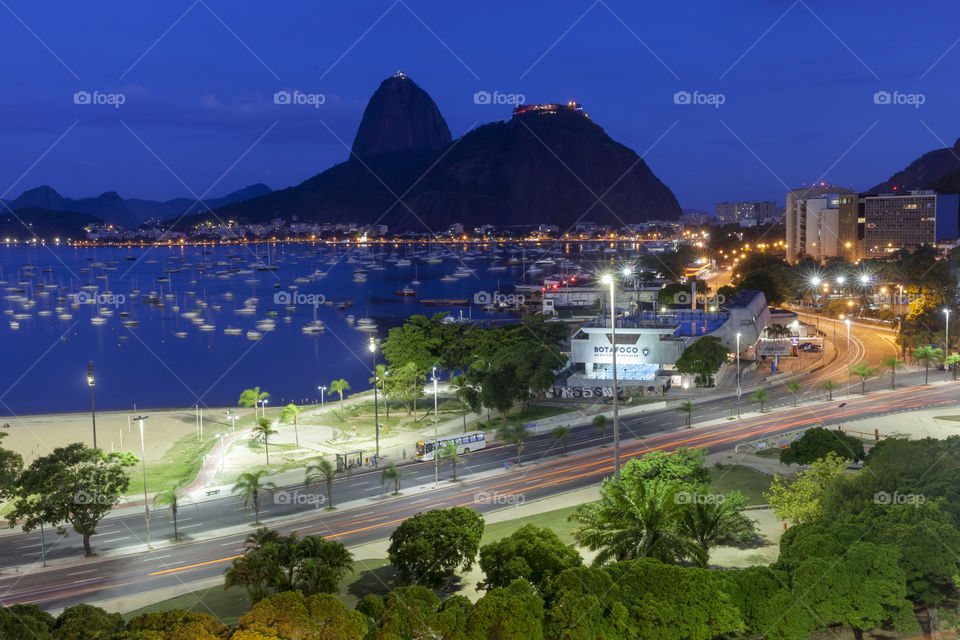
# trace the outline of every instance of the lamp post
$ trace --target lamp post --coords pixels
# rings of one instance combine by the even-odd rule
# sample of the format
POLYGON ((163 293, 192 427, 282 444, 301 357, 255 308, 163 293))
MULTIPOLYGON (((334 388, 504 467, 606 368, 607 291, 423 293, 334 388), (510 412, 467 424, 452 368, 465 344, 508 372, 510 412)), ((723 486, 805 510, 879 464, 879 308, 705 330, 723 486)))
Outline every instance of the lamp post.
POLYGON ((850 330, 851 322, 849 318, 844 320, 847 330, 847 383, 846 396, 849 397, 850 393, 850 330))
POLYGON ((319 386, 318 389, 320 391, 321 395, 321 410, 323 409, 324 405, 324 393, 327 388, 326 386, 319 386))
POLYGON ((439 454, 440 456, 438 433, 437 410, 437 395, 438 383, 436 375, 436 368, 435 365, 432 369, 432 379, 434 390, 435 417, 434 426, 434 449, 435 471, 435 486, 438 486, 439 476, 439 454))
MULTIPOLYGON (((614 445, 614 471, 615 479, 618 483, 620 479, 620 453, 619 430, 618 399, 618 390, 616 357, 617 351, 615 324, 615 280, 610 274, 606 274, 601 278, 601 282, 610 286, 610 309, 612 357, 613 415, 614 445)), ((629 269, 624 269, 624 274, 629 275, 629 269)))
POLYGON ((945 370, 948 366, 949 350, 949 325, 950 309, 943 309, 946 316, 945 343, 944 356, 944 364, 945 370))
MULTIPOLYGON (((147 498, 147 487, 145 461, 144 421, 149 416, 138 415, 132 419, 138 420, 141 440, 141 459, 143 478, 143 485, 146 529, 146 541, 148 549, 152 549, 150 538, 150 519, 149 504, 147 498)), ((136 405, 134 405, 134 412, 136 412, 136 405)))
POLYGON ((375 457, 379 459, 379 426, 378 403, 378 384, 379 382, 376 369, 376 345, 374 337, 371 336, 369 344, 369 348, 372 358, 372 371, 374 379, 375 414, 375 426, 376 448, 375 457))
POLYGON ((94 393, 95 381, 93 365, 93 361, 90 361, 87 372, 87 382, 90 388, 91 398, 92 430, 93 428, 93 448, 97 449, 95 410, 94 393))
POLYGON ((738 330, 737 335, 737 420, 741 419, 740 418, 740 396, 743 392, 743 390, 740 386, 740 333, 738 330))

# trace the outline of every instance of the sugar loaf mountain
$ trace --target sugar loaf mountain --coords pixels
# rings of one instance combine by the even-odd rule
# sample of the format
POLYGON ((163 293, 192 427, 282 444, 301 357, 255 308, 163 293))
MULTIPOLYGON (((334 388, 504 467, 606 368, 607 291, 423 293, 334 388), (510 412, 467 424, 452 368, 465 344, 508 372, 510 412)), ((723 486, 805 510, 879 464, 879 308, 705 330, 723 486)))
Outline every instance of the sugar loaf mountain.
MULTIPOLYGON (((266 222, 276 217, 315 222, 383 223, 393 230, 442 230, 457 222, 469 227, 484 223, 505 226, 551 223, 564 228, 581 219, 618 226, 653 219, 676 219, 682 211, 675 197, 634 151, 613 140, 577 104, 519 106, 510 119, 479 126, 455 140, 433 99, 408 76, 400 73, 383 81, 365 109, 349 158, 300 184, 245 201, 232 203, 216 210, 216 217, 249 223, 266 222)), ((190 224, 214 219, 209 213, 190 217, 190 224)))
POLYGON ((895 190, 902 190, 931 189, 943 193, 960 193, 960 139, 958 139, 951 148, 941 148, 926 153, 915 160, 904 169, 896 173, 887 180, 870 189, 869 193, 888 193, 895 190))

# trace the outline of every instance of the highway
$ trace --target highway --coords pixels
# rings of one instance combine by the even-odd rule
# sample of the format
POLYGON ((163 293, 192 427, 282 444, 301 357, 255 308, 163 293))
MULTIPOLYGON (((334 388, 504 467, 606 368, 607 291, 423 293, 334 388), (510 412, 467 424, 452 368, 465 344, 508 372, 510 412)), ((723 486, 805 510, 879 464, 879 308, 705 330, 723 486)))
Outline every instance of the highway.
MULTIPOLYGON (((93 541, 94 550, 113 553, 83 560, 78 535, 60 539, 48 532, 48 556, 56 565, 45 569, 39 568, 39 533, 5 535, 0 550, 0 567, 21 566, 21 572, 0 574, 0 603, 32 602, 51 610, 87 601, 98 601, 221 575, 232 559, 240 553, 252 517, 238 509, 235 497, 204 501, 199 509, 183 508, 180 523, 186 542, 149 551, 144 549, 144 519, 142 514, 108 518, 93 541), (216 530, 234 528, 221 534, 216 530)), ((330 512, 311 505, 277 504, 267 496, 261 516, 273 528, 341 540, 350 546, 385 538, 400 521, 420 511, 462 505, 484 512, 499 508, 509 496, 521 495, 528 501, 594 484, 613 473, 612 447, 599 448, 600 433, 589 427, 574 428, 568 441, 569 457, 560 457, 560 446, 546 435, 533 437, 526 443, 523 467, 506 472, 504 462, 514 458, 514 447, 495 446, 472 454, 467 462, 457 466, 460 483, 449 483, 450 467, 441 467, 440 489, 386 497, 377 469, 335 482, 334 498, 337 503, 361 499, 362 505, 330 512)), ((686 416, 673 410, 656 411, 622 421, 622 456, 624 461, 655 449, 671 451, 680 446, 709 448, 712 452, 732 449, 736 443, 815 424, 834 425, 841 420, 877 416, 921 407, 958 404, 958 383, 880 391, 889 385, 888 379, 876 379, 867 387, 877 390, 865 397, 857 395, 782 412, 754 416, 690 430, 683 428, 686 416)), ((403 487, 433 483, 433 462, 404 464, 403 487)), ((722 398, 696 406, 694 422, 728 417, 731 398, 722 398)), ((172 536, 171 526, 157 513, 152 518, 153 539, 172 536)), ((774 389, 768 407, 792 403, 792 393, 774 389)))

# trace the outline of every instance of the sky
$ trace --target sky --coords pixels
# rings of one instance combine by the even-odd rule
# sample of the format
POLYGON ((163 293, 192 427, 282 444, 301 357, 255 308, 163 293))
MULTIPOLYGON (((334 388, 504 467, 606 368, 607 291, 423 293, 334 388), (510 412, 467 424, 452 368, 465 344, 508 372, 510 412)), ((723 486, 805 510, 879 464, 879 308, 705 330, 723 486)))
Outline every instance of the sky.
POLYGON ((66 197, 90 197, 109 190, 140 198, 213 197, 259 181, 275 189, 294 185, 345 159, 367 101, 383 79, 402 69, 433 97, 455 137, 482 123, 510 118, 511 100, 531 102, 577 101, 611 137, 638 152, 684 207, 712 211, 720 201, 764 199, 783 203, 787 189, 823 180, 865 191, 927 151, 952 145, 959 135, 960 8, 954 0, 918 3, 798 0, 652 3, 629 0, 490 1, 479 3, 419 0, 329 2, 224 0, 100 1, 92 5, 61 0, 5 0, 0 3, 0 197, 7 198, 46 183, 66 197), (274 103, 278 91, 297 96, 301 104, 274 103), (504 103, 483 102, 483 91, 504 103))

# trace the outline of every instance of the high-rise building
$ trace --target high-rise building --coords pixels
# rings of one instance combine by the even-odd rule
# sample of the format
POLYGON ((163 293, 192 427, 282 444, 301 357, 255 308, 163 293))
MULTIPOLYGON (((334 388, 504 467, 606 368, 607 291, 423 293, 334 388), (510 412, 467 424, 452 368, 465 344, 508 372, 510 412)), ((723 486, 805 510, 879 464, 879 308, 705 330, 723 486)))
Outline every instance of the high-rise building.
POLYGON ((806 254, 822 258, 837 254, 840 240, 839 235, 839 197, 843 195, 857 195, 851 190, 831 185, 822 184, 788 192, 786 199, 785 220, 786 232, 787 260, 794 261, 806 254), (811 205, 813 209, 808 213, 808 200, 814 200, 811 205))
POLYGON ((738 223, 742 226, 753 226, 777 221, 777 204, 769 201, 743 201, 741 202, 722 202, 717 205, 717 221, 722 224, 738 223))
POLYGON ((960 197, 956 194, 938 194, 932 191, 926 190, 868 196, 863 196, 863 256, 874 257, 902 249, 913 250, 923 245, 935 246, 940 243, 954 243, 960 235, 960 197))

